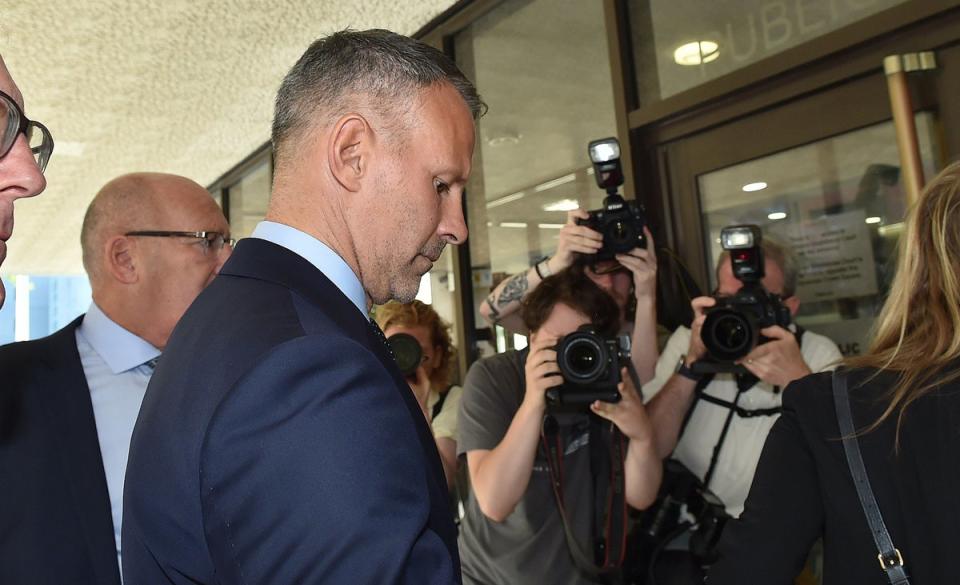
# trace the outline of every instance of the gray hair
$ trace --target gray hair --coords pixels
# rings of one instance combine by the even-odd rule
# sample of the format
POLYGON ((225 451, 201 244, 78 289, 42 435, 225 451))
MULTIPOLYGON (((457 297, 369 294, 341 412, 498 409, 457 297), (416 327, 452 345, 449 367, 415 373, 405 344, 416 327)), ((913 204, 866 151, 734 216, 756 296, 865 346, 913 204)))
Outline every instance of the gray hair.
MULTIPOLYGON (((761 241, 761 248, 766 261, 771 261, 779 267, 784 277, 784 285, 782 293, 782 298, 788 298, 795 295, 799 270, 797 257, 790 247, 774 236, 764 234, 761 241)), ((718 272, 724 262, 729 259, 729 251, 724 250, 718 258, 717 267, 718 272)))
POLYGON ((272 129, 272 144, 277 160, 285 157, 288 143, 292 136, 312 125, 320 112, 328 116, 346 112, 344 108, 357 95, 367 98, 380 114, 395 114, 400 108, 410 108, 412 93, 435 84, 448 83, 460 93, 474 118, 478 119, 486 108, 474 86, 444 53, 417 40, 382 29, 372 29, 364 31, 344 30, 315 41, 306 51, 285 77, 278 92, 272 129))

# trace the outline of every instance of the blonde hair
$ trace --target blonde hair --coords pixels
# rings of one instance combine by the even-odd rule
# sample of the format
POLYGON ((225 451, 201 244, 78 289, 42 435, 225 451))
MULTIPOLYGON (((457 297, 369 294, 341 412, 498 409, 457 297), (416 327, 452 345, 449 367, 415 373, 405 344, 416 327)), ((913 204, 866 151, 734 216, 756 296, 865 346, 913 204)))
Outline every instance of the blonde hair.
POLYGON ((897 420, 897 441, 907 407, 942 384, 950 382, 960 377, 960 370, 948 367, 960 356, 960 160, 948 166, 929 183, 907 215, 905 232, 900 239, 897 269, 888 297, 875 323, 871 346, 865 355, 849 358, 843 362, 848 366, 874 368, 898 373, 898 380, 887 396, 888 403, 883 413, 866 431, 873 430, 896 413, 897 420))
POLYGON ((428 331, 431 339, 432 345, 440 348, 441 354, 440 362, 431 375, 431 384, 436 391, 443 392, 449 387, 455 353, 450 334, 450 325, 445 322, 431 306, 415 299, 410 303, 400 303, 396 301, 390 301, 384 305, 377 307, 375 314, 375 318, 381 329, 385 330, 391 327, 402 327, 407 328, 422 327, 428 331))

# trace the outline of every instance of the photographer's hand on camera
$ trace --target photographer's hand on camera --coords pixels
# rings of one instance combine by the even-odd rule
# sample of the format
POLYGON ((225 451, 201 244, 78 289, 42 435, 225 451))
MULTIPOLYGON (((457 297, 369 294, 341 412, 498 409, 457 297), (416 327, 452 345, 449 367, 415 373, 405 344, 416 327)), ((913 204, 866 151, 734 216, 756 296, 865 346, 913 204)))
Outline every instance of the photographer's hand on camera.
POLYGON ((707 352, 706 348, 701 339, 701 331, 706 317, 705 310, 716 305, 716 298, 703 296, 695 298, 690 302, 694 313, 694 318, 691 324, 691 332, 689 345, 685 360, 685 365, 689 368, 698 360, 705 356, 707 352))
POLYGON ((765 382, 783 389, 791 382, 812 373, 809 367, 804 360, 794 333, 784 328, 777 326, 761 329, 761 334, 771 340, 759 345, 750 352, 740 363, 756 376, 765 382))
POLYGON ((537 332, 530 336, 530 349, 525 366, 525 378, 526 382, 525 393, 522 407, 530 409, 541 414, 546 410, 546 391, 550 388, 560 385, 563 381, 557 362, 557 353, 555 348, 558 338, 537 332))
POLYGON ((632 506, 639 509, 645 508, 655 500, 662 472, 661 460, 656 449, 654 432, 646 410, 625 368, 621 368, 621 382, 618 387, 621 395, 620 401, 616 403, 596 401, 591 404, 590 408, 593 413, 612 422, 629 441, 625 464, 626 500, 632 506))
POLYGON ((584 225, 577 224, 576 219, 589 219, 589 213, 585 210, 579 208, 567 212, 567 222, 560 231, 557 248, 553 256, 547 261, 550 273, 554 274, 572 265, 579 253, 588 255, 595 254, 601 249, 603 241, 602 234, 584 225))
POLYGON ((616 260, 631 272, 633 278, 634 292, 638 302, 655 301, 656 293, 657 259, 652 235, 649 229, 644 225, 646 240, 649 244, 646 249, 637 247, 626 254, 619 254, 615 256, 616 260))

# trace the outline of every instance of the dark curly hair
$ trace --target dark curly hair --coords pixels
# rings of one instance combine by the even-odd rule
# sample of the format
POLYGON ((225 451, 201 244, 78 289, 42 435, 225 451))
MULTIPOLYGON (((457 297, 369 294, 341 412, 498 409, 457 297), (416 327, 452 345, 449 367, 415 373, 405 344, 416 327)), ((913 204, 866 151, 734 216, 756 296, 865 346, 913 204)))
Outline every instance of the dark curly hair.
POLYGON ((610 295, 596 284, 578 267, 570 267, 554 275, 547 277, 531 292, 522 304, 522 315, 524 323, 530 332, 536 332, 549 317, 555 305, 563 304, 586 316, 600 334, 611 337, 617 334, 619 327, 620 311, 616 303, 610 295))

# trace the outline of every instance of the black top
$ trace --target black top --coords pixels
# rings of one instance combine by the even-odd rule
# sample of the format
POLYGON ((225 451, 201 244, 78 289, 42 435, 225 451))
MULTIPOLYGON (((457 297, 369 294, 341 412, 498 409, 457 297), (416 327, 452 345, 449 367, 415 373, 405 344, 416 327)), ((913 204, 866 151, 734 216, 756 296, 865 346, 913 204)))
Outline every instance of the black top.
MULTIPOLYGON (((824 585, 866 585, 887 583, 846 461, 833 402, 830 373, 812 375, 790 385, 784 393, 783 413, 768 436, 743 514, 726 528, 720 547, 721 559, 714 565, 707 582, 711 585, 758 583, 767 585, 790 584, 801 570, 813 542, 822 535, 824 539, 824 585)), ((907 410, 901 430, 899 453, 895 452, 896 415, 874 431, 859 437, 864 463, 892 540, 902 554, 913 585, 960 583, 960 565, 956 560, 960 534, 960 384, 955 381, 914 402, 907 410)), ((884 372, 863 387, 857 386, 866 379, 865 371, 851 373, 849 387, 855 428, 864 429, 883 413, 886 394, 895 382, 895 376, 884 372)))

